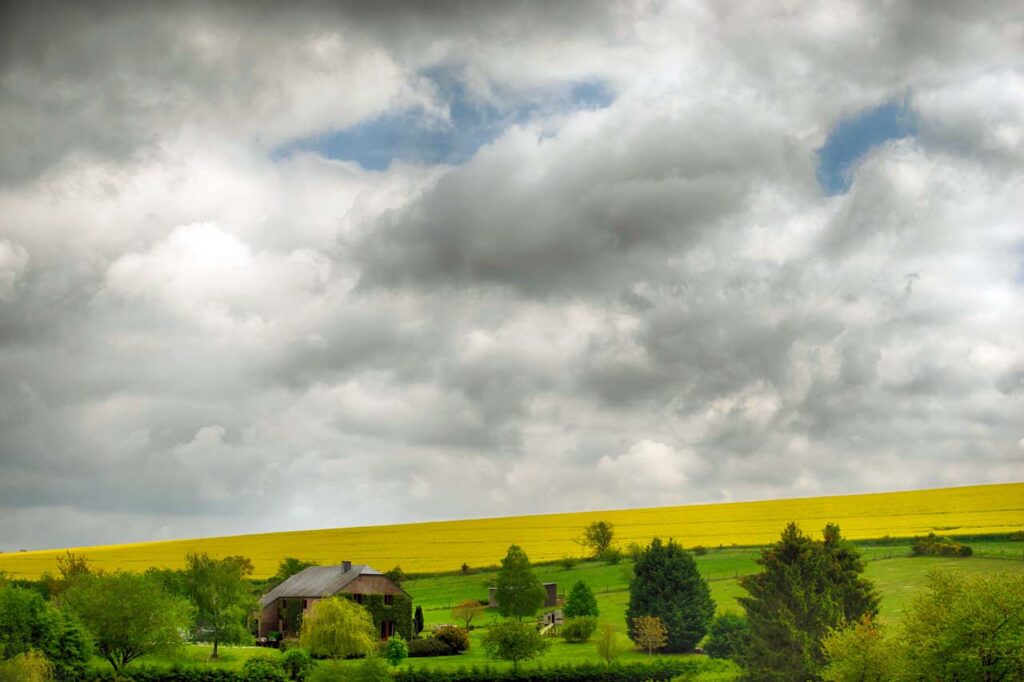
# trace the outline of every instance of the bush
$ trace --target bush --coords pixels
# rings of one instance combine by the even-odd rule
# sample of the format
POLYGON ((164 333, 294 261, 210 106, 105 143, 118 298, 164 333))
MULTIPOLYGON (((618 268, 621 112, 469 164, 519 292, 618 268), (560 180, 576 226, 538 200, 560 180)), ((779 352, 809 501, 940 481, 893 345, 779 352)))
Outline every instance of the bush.
POLYGON ((38 652, 32 650, 20 654, 8 660, 0 660, 0 682, 47 682, 52 679, 52 670, 51 666, 44 656, 38 652))
POLYGON ((342 677, 334 678, 337 680, 344 680, 352 682, 391 682, 392 678, 388 668, 388 664, 382 659, 378 657, 369 657, 364 660, 355 668, 354 673, 351 669, 342 677))
POLYGON ((597 618, 594 616, 578 616, 568 618, 561 627, 561 636, 566 642, 575 643, 582 643, 588 641, 596 630, 597 626, 597 618))
POLYGON ((624 556, 622 551, 616 548, 610 547, 601 553, 599 558, 609 564, 614 565, 620 563, 624 556))
POLYGON ((241 679, 247 682, 288 682, 289 676, 286 674, 281 662, 274 660, 262 658, 253 658, 246 661, 242 668, 241 679))
POLYGON ((331 660, 326 661, 322 661, 317 665, 308 678, 308 682, 337 682, 341 680, 348 680, 352 675, 353 670, 351 666, 345 664, 341 661, 331 660))
POLYGON ((530 669, 516 672, 488 667, 467 669, 445 670, 425 668, 400 670, 391 678, 396 682, 503 682, 507 681, 524 682, 668 682, 680 675, 688 675, 682 679, 690 679, 704 671, 720 671, 727 666, 735 673, 735 667, 718 661, 680 660, 666 660, 651 664, 638 664, 607 666, 601 664, 585 663, 574 665, 545 666, 539 665, 530 669))
POLYGON ((432 637, 446 644, 453 653, 460 653, 470 648, 470 642, 467 631, 458 627, 449 625, 445 625, 438 628, 433 632, 432 637))
POLYGON ((404 659, 408 657, 409 651, 406 641, 399 635, 395 635, 388 640, 383 647, 382 654, 385 659, 393 666, 399 665, 404 659))
POLYGON ((709 626, 709 635, 703 649, 711 658, 722 659, 733 659, 742 648, 750 636, 750 625, 745 617, 731 612, 716 616, 709 626))
POLYGON ((571 557, 565 557, 559 562, 564 570, 570 570, 576 566, 579 560, 571 557))
POLYGON ((491 626, 482 638, 482 645, 488 656, 511 662, 513 671, 518 671, 518 667, 521 662, 529 661, 542 655, 550 648, 551 643, 540 635, 533 625, 513 620, 507 620, 491 626))
POLYGON ((915 538, 911 548, 912 556, 945 556, 968 557, 974 553, 970 546, 954 541, 949 538, 938 536, 930 532, 928 536, 915 538))
POLYGON ((708 550, 705 546, 701 545, 697 545, 692 548, 692 553, 696 556, 702 556, 708 554, 708 550))
POLYGON ((428 637, 410 640, 407 644, 409 657, 430 657, 455 655, 455 652, 444 642, 433 637, 428 637))
POLYGON ((281 666, 290 679, 298 682, 302 682, 307 679, 311 671, 316 665, 308 651, 298 647, 293 647, 284 652, 281 659, 281 666))

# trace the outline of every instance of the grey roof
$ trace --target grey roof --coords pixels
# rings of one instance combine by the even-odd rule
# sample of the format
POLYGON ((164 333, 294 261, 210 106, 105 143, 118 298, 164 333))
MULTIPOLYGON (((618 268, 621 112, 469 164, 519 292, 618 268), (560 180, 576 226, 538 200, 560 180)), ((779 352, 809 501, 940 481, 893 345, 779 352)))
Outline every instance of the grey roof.
POLYGON ((341 591, 351 582, 361 575, 382 575, 382 573, 367 565, 354 565, 346 572, 343 566, 317 566, 309 567, 287 579, 261 598, 260 604, 263 609, 278 598, 317 598, 334 595, 341 591))

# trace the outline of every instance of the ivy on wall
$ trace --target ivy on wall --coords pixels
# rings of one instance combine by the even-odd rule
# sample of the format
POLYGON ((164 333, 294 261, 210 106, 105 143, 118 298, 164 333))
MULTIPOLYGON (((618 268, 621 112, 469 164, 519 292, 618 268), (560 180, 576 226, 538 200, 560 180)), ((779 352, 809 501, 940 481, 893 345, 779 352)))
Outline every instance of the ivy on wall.
MULTIPOLYGON (((413 620, 412 599, 408 595, 393 595, 393 603, 389 605, 384 605, 384 595, 363 595, 362 604, 370 613, 377 631, 380 632, 382 621, 391 621, 395 623, 395 632, 407 640, 412 639, 413 620)), ((354 595, 346 594, 349 599, 354 599, 354 595)))

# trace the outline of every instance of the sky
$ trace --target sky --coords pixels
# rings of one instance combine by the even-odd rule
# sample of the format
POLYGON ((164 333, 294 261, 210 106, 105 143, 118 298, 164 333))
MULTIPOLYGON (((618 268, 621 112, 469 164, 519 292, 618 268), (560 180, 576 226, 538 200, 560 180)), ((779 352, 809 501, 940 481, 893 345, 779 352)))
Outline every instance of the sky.
POLYGON ((456 518, 866 492, 1024 480, 1024 15, 1019 2, 643 2, 109 3, 5 3, 0 27, 0 550, 456 518))

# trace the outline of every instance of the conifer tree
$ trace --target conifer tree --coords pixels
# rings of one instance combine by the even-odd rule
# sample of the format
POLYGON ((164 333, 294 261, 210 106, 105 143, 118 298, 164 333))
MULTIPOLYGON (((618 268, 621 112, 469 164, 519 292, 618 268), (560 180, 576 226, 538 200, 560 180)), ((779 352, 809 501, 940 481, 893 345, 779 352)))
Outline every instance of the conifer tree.
POLYGON ((577 581, 573 586, 567 599, 563 612, 564 617, 568 618, 584 616, 598 616, 599 612, 595 596, 590 587, 584 581, 577 581))
POLYGON ((672 539, 665 543, 656 537, 639 555, 634 568, 634 577, 630 584, 630 594, 626 617, 630 637, 634 642, 638 641, 634 626, 635 620, 641 616, 657 616, 667 629, 666 650, 676 652, 692 650, 706 634, 708 625, 715 612, 715 605, 708 586, 698 571, 693 557, 672 539))
POLYGON ((816 541, 802 533, 792 522, 783 532, 779 542, 764 550, 758 562, 763 572, 741 578, 741 584, 750 595, 739 599, 750 623, 750 634, 738 655, 738 660, 752 678, 767 680, 818 680, 824 664, 822 641, 831 629, 843 627, 866 616, 873 617, 878 610, 878 597, 871 583, 861 577, 863 564, 855 548, 841 538, 838 526, 830 525, 825 528, 824 541, 816 541))

